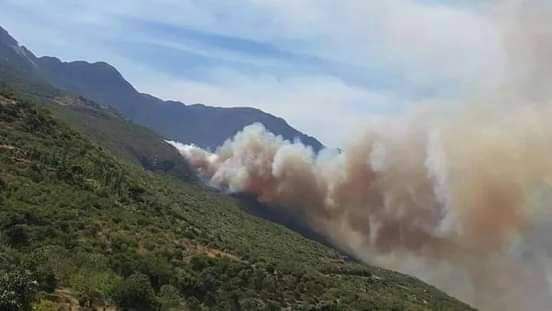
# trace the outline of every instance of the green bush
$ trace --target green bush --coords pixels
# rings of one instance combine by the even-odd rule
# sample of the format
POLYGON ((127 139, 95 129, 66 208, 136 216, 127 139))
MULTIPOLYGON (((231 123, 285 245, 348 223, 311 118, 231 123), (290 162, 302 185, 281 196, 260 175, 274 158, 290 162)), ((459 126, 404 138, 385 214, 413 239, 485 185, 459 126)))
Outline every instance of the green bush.
POLYGON ((58 311, 58 306, 53 302, 48 300, 42 299, 37 303, 33 305, 32 310, 35 311, 58 311))
POLYGON ((13 271, 11 272, 2 272, 0 276, 0 310, 7 311, 24 311, 31 310, 31 304, 33 301, 38 290, 38 283, 34 280, 32 278, 30 273, 26 271, 13 271))
POLYGON ((151 281, 153 287, 157 290, 164 284, 167 284, 171 278, 172 274, 171 267, 167 261, 162 258, 151 255, 147 255, 142 257, 138 265, 137 270, 143 273, 148 276, 151 281))
POLYGON ((157 310, 158 305, 153 288, 149 279, 147 276, 141 273, 135 273, 126 279, 115 289, 114 300, 119 306, 125 309, 129 309, 139 311, 157 310))
POLYGON ((29 230, 26 225, 17 224, 7 228, 4 233, 7 239, 8 246, 17 247, 23 247, 29 244, 30 237, 29 230))
POLYGON ((120 285, 121 281, 119 277, 110 271, 100 271, 88 270, 82 267, 78 272, 74 273, 68 281, 68 285, 72 288, 76 290, 79 296, 79 300, 86 304, 91 304, 96 301, 112 300, 116 294, 116 292, 120 285))
POLYGON ((182 299, 180 295, 178 290, 173 286, 169 285, 164 285, 160 288, 158 300, 161 306, 161 311, 177 310, 182 309, 181 307, 182 303, 182 299))
POLYGON ((46 292, 50 293, 54 292, 57 287, 58 283, 56 276, 51 268, 45 265, 40 265, 35 268, 33 274, 37 281, 39 285, 39 289, 46 292))

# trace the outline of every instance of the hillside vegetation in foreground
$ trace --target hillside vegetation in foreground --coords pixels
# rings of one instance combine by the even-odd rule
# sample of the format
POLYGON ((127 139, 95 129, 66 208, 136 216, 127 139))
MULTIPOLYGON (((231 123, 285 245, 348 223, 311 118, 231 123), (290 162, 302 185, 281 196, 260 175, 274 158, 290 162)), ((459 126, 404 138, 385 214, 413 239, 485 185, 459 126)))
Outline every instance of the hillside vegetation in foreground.
POLYGON ((296 310, 465 310, 469 307, 417 279, 397 273, 348 261, 335 251, 278 225, 247 215, 236 200, 179 178, 147 171, 131 162, 115 158, 112 154, 54 118, 44 105, 30 104, 11 92, 2 91, 0 98, 0 310, 55 310, 59 307, 80 305, 83 309, 104 306, 126 310, 277 310, 284 308, 296 310))

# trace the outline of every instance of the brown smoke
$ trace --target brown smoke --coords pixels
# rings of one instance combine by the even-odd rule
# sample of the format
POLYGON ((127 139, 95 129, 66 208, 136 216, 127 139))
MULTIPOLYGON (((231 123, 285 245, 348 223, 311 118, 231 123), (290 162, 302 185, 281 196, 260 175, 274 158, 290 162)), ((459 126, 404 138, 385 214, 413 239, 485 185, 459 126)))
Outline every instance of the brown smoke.
POLYGON ((507 1, 493 7, 489 14, 501 32, 508 57, 506 72, 497 87, 466 96, 464 105, 446 108, 425 108, 392 118, 357 135, 342 152, 323 151, 317 155, 304 145, 287 141, 268 132, 259 124, 248 126, 212 154, 194 147, 177 145, 182 153, 212 185, 229 191, 255 193, 260 200, 295 210, 315 229, 363 260, 416 275, 479 307, 489 310, 544 310, 552 308, 552 260, 552 241, 547 238, 552 232, 552 110, 549 101, 552 72, 552 47, 551 6, 542 1, 507 1))

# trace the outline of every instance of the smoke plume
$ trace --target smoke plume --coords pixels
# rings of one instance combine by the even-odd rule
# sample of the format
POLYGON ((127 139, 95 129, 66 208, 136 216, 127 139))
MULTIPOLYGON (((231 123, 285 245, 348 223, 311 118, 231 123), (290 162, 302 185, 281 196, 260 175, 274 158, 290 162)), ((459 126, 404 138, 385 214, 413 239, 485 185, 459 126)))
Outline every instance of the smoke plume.
POLYGON ((544 1, 506 1, 489 9, 488 14, 501 34, 507 58, 503 76, 497 78, 496 86, 463 96, 463 104, 444 108, 424 107, 368 125, 366 129, 355 134, 342 151, 325 150, 317 154, 299 142, 290 142, 272 134, 259 124, 248 126, 213 153, 191 146, 175 144, 192 165, 212 185, 230 192, 254 193, 260 201, 284 206, 305 219, 312 228, 364 261, 415 275, 478 307, 488 310, 544 310, 552 308, 552 230, 552 110, 550 103, 552 68, 552 6, 544 1))

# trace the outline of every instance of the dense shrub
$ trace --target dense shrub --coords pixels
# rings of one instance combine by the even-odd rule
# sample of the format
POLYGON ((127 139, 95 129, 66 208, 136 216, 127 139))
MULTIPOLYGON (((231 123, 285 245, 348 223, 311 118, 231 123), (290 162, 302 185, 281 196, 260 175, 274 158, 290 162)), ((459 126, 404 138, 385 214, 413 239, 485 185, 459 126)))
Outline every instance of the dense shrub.
POLYGON ((28 226, 20 224, 16 224, 5 229, 4 234, 7 240, 8 245, 15 247, 22 247, 28 245, 30 238, 29 230, 28 226))
POLYGON ((182 299, 179 293, 178 289, 170 285, 165 285, 160 288, 158 297, 161 308, 162 311, 177 310, 182 309, 182 299))
POLYGON ((40 290, 50 293, 54 291, 57 287, 58 283, 56 276, 53 270, 49 267, 45 265, 39 265, 35 267, 33 275, 36 280, 37 280, 40 290))
POLYGON ((24 311, 31 310, 32 303, 38 290, 38 285, 37 281, 33 280, 29 272, 16 270, 11 272, 0 272, 0 310, 7 311, 24 311))
POLYGON ((135 273, 126 279, 115 289, 114 298, 115 302, 120 306, 127 309, 139 311, 148 311, 158 309, 158 303, 153 288, 149 279, 146 275, 139 273, 135 273))

